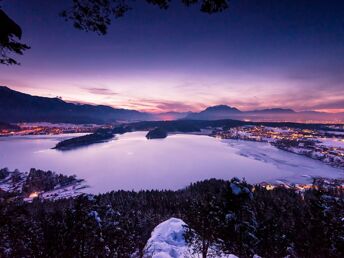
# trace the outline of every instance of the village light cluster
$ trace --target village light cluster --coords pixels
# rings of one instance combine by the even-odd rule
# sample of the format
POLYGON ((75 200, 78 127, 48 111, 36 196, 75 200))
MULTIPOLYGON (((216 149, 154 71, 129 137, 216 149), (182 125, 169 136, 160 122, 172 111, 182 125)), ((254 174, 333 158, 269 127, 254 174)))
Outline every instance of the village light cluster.
POLYGON ((331 131, 327 131, 304 129, 287 127, 279 128, 263 126, 241 126, 239 127, 231 128, 227 130, 217 130, 213 133, 216 138, 227 139, 233 139, 253 141, 264 142, 268 142, 280 149, 309 157, 313 159, 316 159, 335 167, 344 168, 344 132, 331 133, 331 131))
POLYGON ((19 124, 19 130, 0 129, 0 136, 26 135, 56 135, 70 133, 92 133, 101 126, 94 125, 82 125, 60 124, 55 124, 57 125, 46 123, 41 124, 39 123, 35 124, 35 123, 25 123, 23 124, 19 124))

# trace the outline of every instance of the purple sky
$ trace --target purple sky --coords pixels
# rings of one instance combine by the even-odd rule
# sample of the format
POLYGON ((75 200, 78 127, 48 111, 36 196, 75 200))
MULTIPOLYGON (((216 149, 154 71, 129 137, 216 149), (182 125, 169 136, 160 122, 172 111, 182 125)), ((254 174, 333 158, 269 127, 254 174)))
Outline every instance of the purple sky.
POLYGON ((232 0, 229 10, 221 14, 209 15, 201 13, 196 8, 186 8, 174 3, 169 10, 163 11, 146 4, 139 4, 123 18, 114 21, 107 35, 102 36, 77 30, 58 16, 59 12, 70 5, 73 0, 3 0, 3 9, 23 28, 23 41, 33 47, 18 59, 22 66, 0 66, 0 84, 31 94, 54 97, 59 96, 66 100, 100 104, 150 111, 196 111, 210 105, 227 104, 243 110, 275 107, 292 108, 296 110, 310 110, 344 111, 344 2, 335 0, 325 1, 315 0, 310 4, 310 0, 232 0))

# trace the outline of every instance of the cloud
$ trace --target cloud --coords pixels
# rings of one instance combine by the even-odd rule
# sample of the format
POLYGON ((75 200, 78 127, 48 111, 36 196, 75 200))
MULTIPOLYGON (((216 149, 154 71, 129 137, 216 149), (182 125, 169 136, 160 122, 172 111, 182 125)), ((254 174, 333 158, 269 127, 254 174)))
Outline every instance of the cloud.
POLYGON ((94 87, 92 88, 86 88, 84 89, 90 93, 97 95, 112 96, 117 95, 119 94, 109 89, 105 88, 100 88, 94 87))
POLYGON ((187 103, 182 101, 160 100, 143 98, 139 98, 134 100, 133 99, 129 100, 130 106, 133 108, 137 108, 143 111, 159 113, 157 112, 165 112, 170 111, 177 112, 194 111, 198 111, 206 107, 206 105, 197 103, 187 103))
POLYGON ((344 99, 341 100, 329 101, 318 104, 314 106, 314 109, 344 109, 344 99))
POLYGON ((172 101, 166 102, 160 101, 162 102, 157 102, 156 108, 160 109, 160 110, 177 111, 175 112, 182 111, 187 111, 194 110, 195 108, 195 106, 191 104, 187 104, 180 102, 176 101, 172 101))

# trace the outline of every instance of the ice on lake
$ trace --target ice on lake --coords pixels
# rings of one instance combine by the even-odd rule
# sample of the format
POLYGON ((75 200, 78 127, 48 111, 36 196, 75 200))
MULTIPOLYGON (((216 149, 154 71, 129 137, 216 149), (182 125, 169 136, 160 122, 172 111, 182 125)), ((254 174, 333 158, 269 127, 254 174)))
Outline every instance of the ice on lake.
POLYGON ((184 134, 169 135, 166 139, 148 140, 145 137, 146 132, 135 132, 121 135, 108 142, 96 144, 74 150, 63 152, 51 149, 58 141, 71 137, 70 135, 50 136, 24 136, 6 137, 0 138, 0 167, 16 168, 27 171, 32 167, 70 175, 74 174, 86 180, 90 187, 88 191, 94 193, 123 189, 128 190, 155 189, 179 189, 195 181, 212 178, 227 179, 234 177, 244 178, 251 183, 258 183, 264 181, 286 180, 298 183, 303 183, 309 180, 305 175, 333 177, 343 177, 343 170, 334 168, 315 160, 277 149, 267 143, 230 140, 220 140, 208 136, 184 134))

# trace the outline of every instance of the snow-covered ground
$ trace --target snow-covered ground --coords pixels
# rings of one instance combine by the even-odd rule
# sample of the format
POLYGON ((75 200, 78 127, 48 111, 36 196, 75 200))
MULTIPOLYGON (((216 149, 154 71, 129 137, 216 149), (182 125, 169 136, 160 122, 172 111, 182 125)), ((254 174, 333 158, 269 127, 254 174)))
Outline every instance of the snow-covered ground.
POLYGON ((13 180, 12 173, 10 173, 7 177, 2 180, 0 180, 0 189, 6 192, 21 192, 22 190, 22 188, 27 176, 27 173, 22 173, 20 174, 20 178, 18 177, 15 181, 13 180))
POLYGON ((337 135, 344 135, 344 132, 342 131, 326 131, 320 130, 320 132, 325 133, 327 133, 337 135))
POLYGON ((320 145, 324 145, 328 147, 343 148, 344 148, 344 139, 334 138, 320 138, 316 139, 319 140, 321 142, 320 145))
MULTIPOLYGON (((66 186, 62 187, 58 187, 54 190, 40 193, 40 198, 47 200, 56 200, 65 198, 69 198, 78 196, 86 193, 87 191, 88 186, 86 185, 84 181, 80 182, 79 182, 66 186)), ((25 198, 25 200, 30 202, 33 198, 28 197, 30 198, 25 198)))
MULTIPOLYGON (((85 180, 75 180, 75 182, 64 186, 56 185, 54 189, 50 191, 42 192, 33 192, 28 196, 24 198, 24 201, 31 202, 33 199, 38 197, 42 199, 51 200, 55 200, 65 198, 75 197, 83 194, 87 192, 87 187, 85 180)), ((18 195, 21 195, 23 191, 23 184, 24 184, 29 173, 20 171, 18 175, 14 176, 14 172, 10 172, 10 174, 4 179, 0 181, 0 189, 7 192, 14 193, 18 193, 18 195)))

